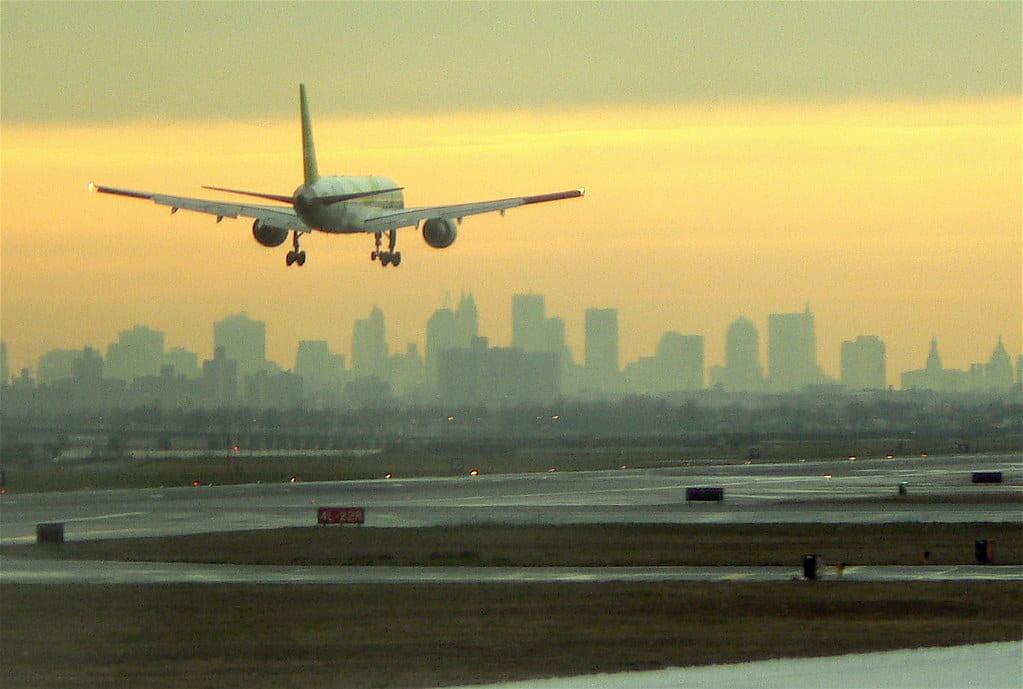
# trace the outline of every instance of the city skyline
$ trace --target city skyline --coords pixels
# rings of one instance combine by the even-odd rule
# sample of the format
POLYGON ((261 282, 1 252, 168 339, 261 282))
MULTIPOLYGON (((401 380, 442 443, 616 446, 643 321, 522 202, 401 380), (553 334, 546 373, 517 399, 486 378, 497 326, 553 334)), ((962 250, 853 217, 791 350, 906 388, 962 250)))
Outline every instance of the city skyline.
MULTIPOLYGON (((236 363, 239 383, 246 375, 263 370, 299 371, 304 351, 308 361, 339 367, 356 378, 370 376, 386 379, 395 356, 404 353, 421 358, 424 378, 436 383, 437 352, 447 349, 472 350, 478 337, 484 346, 563 355, 562 370, 574 366, 593 374, 594 364, 587 365, 587 343, 604 348, 604 360, 595 366, 606 378, 608 356, 617 357, 619 309, 600 307, 580 307, 584 342, 577 350, 565 343, 565 317, 547 312, 545 294, 515 293, 506 317, 513 335, 505 342, 490 337, 479 325, 481 314, 472 292, 462 292, 456 309, 441 305, 422 319, 421 337, 405 343, 385 337, 390 325, 385 311, 375 304, 366 316, 354 318, 347 350, 341 343, 296 334, 290 354, 280 358, 266 356, 266 341, 275 328, 243 311, 225 315, 211 324, 212 344, 208 352, 164 344, 169 333, 142 323, 120 331, 111 343, 78 343, 77 347, 49 350, 30 366, 11 366, 4 340, 4 363, 12 377, 28 367, 40 382, 52 382, 70 373, 83 348, 94 350, 105 361, 104 375, 132 381, 118 372, 134 365, 141 375, 157 375, 161 364, 173 363, 179 373, 199 375, 198 361, 216 359, 216 350, 224 349, 223 357, 236 363)), ((833 371, 818 364, 821 352, 832 347, 816 336, 814 314, 808 303, 801 311, 765 314, 766 329, 761 329, 745 314, 734 316, 723 335, 723 350, 711 353, 705 343, 709 333, 664 330, 653 347, 635 358, 618 358, 616 373, 657 381, 658 369, 675 356, 694 357, 684 368, 695 371, 678 389, 708 389, 720 384, 731 391, 782 392, 822 383, 838 383, 856 387, 877 388, 857 382, 884 380, 887 386, 901 389, 906 373, 932 369, 969 373, 971 367, 987 363, 989 352, 979 351, 961 366, 937 355, 938 337, 927 339, 928 356, 903 369, 889 365, 886 340, 874 334, 852 334, 833 344, 839 354, 840 364, 833 371)), ((998 336, 996 349, 1006 353, 1004 337, 998 336)), ((595 388, 614 391, 605 381, 595 388)), ((1011 366, 1020 353, 1007 354, 1011 366)), ((584 387, 592 381, 576 381, 584 387)))
MULTIPOLYGON (((1001 334, 1010 352, 1020 351, 1023 314, 1020 7, 1018 3, 710 3, 439 5, 136 4, 0 2, 2 283, 0 327, 12 369, 30 365, 47 349, 113 341, 120 329, 142 322, 169 333, 169 343, 211 356, 206 324, 242 309, 271 324, 267 356, 289 362, 299 333, 338 344, 350 342, 352 322, 377 302, 387 314, 391 347, 420 339, 421 321, 445 291, 472 290, 482 313, 480 328, 495 342, 510 342, 507 296, 516 289, 546 294, 548 312, 564 318, 567 345, 582 352, 582 304, 619 308, 620 360, 652 355, 664 330, 704 334, 707 364, 719 363, 726 326, 744 312, 766 333, 765 316, 813 305, 817 340, 833 344, 866 332, 886 341, 889 371, 918 368, 934 334, 948 363, 964 367, 1001 334), (384 173, 405 187, 410 206, 586 185, 584 201, 469 222, 449 250, 434 251, 412 234, 400 239, 406 259, 399 272, 374 270, 363 242, 312 236, 304 246, 315 258, 300 271, 285 271, 280 256, 257 245, 244 222, 171 214, 149 203, 130 207, 85 191, 89 179, 195 196, 203 183, 289 194, 302 174, 293 92, 301 80, 313 91, 321 167, 351 174, 384 173), (254 27, 267 36, 303 35, 320 60, 285 53, 270 61, 251 38, 254 27), (348 61, 352 45, 336 42, 336 22, 343 21, 353 42, 381 57, 341 82, 334 66, 348 61), (423 26, 439 37, 425 44, 416 37, 423 26), (40 190, 52 191, 60 202, 39 203, 40 190), (467 26, 486 40, 462 41, 467 26)), ((839 347, 829 345, 817 358, 828 372, 839 371, 839 347)))

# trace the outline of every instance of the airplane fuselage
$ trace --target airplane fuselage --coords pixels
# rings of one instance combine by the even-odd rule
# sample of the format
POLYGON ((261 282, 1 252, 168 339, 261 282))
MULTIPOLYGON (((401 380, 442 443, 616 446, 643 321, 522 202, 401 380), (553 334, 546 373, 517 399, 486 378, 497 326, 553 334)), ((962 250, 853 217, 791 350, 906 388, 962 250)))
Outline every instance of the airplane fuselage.
POLYGON ((384 189, 394 189, 399 186, 386 176, 329 176, 320 178, 311 184, 299 186, 295 191, 293 204, 296 214, 308 227, 329 233, 345 234, 365 232, 365 219, 404 209, 404 199, 402 190, 396 190, 352 200, 328 204, 316 203, 314 199, 384 189))

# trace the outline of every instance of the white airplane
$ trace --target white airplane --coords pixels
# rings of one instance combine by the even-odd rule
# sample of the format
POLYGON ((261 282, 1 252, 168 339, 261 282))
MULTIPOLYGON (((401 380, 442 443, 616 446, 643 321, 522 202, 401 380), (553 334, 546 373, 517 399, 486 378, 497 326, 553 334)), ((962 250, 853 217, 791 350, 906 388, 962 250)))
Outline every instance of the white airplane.
POLYGON ((375 237, 375 248, 369 257, 383 266, 401 264, 401 253, 395 250, 398 229, 422 225, 423 238, 429 246, 440 249, 449 247, 457 238, 457 227, 466 216, 497 211, 502 214, 513 207, 584 196, 584 189, 452 205, 404 208, 403 188, 390 179, 382 176, 319 176, 305 86, 300 84, 300 102, 304 172, 304 181, 291 196, 206 186, 202 188, 274 201, 285 205, 242 204, 130 190, 89 183, 90 191, 150 200, 160 205, 169 206, 172 214, 182 209, 215 215, 218 223, 225 218, 245 217, 254 219, 252 230, 255 240, 264 247, 277 247, 284 243, 291 233, 293 247, 286 256, 286 265, 304 265, 307 253, 299 248, 300 235, 317 231, 334 234, 370 233, 375 237), (381 249, 383 234, 387 234, 387 250, 381 249))

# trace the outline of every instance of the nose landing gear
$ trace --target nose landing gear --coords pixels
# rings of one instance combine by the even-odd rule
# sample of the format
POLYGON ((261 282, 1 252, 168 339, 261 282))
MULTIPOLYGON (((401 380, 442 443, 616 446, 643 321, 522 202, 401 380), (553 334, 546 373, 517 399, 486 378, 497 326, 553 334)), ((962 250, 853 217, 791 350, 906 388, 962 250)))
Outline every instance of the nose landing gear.
POLYGON ((306 258, 306 252, 299 249, 299 232, 293 232, 293 250, 289 251, 286 256, 286 265, 290 267, 293 264, 300 266, 304 265, 306 258))
POLYGON ((370 257, 372 261, 380 261, 382 268, 391 265, 397 267, 401 262, 401 253, 395 251, 396 241, 396 230, 390 230, 387 232, 388 238, 388 251, 381 251, 382 235, 380 232, 374 234, 375 242, 375 248, 370 257))

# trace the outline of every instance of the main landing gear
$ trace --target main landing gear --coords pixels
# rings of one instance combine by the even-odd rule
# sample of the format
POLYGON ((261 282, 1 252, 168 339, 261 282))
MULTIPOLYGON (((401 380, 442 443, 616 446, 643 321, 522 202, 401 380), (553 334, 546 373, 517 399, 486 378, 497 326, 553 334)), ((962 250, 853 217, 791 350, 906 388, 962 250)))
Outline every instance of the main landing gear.
POLYGON ((387 230, 388 240, 388 251, 381 251, 382 234, 378 232, 374 234, 375 240, 375 248, 371 255, 371 261, 379 260, 383 268, 390 265, 397 267, 401 262, 401 253, 395 251, 396 241, 396 230, 387 230))
POLYGON ((299 249, 299 232, 293 232, 293 250, 289 251, 286 256, 286 265, 289 266, 296 264, 300 266, 304 265, 306 258, 306 252, 299 249))

